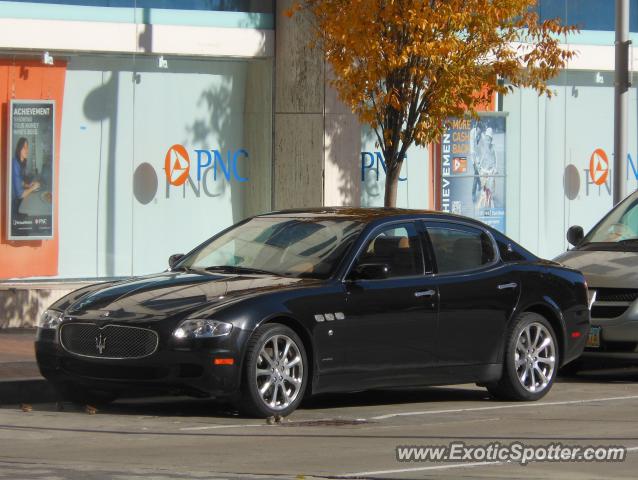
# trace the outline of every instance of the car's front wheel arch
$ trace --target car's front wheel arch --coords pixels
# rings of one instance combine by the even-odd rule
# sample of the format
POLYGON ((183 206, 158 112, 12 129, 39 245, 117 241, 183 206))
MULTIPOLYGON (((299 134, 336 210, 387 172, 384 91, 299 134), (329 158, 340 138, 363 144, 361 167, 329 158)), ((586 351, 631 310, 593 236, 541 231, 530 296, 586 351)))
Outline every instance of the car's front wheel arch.
POLYGON ((302 339, 298 333, 290 327, 273 317, 272 321, 260 323, 253 332, 246 345, 242 368, 241 385, 236 397, 232 400, 241 412, 250 416, 262 417, 273 416, 288 416, 298 407, 309 387, 310 379, 310 362, 302 339))
POLYGON ((278 315, 264 321, 257 326, 275 323, 285 325, 296 333, 300 338, 306 351, 306 353, 308 360, 308 387, 305 395, 312 394, 313 385, 314 363, 314 351, 310 334, 308 331, 299 321, 292 317, 283 315, 278 315))
MULTIPOLYGON (((308 360, 307 371, 308 369, 308 383, 305 395, 307 396, 312 394, 314 388, 315 356, 310 332, 295 318, 289 315, 283 314, 275 314, 264 319, 253 327, 252 332, 256 331, 259 327, 268 324, 280 324, 286 326, 295 332, 300 338, 305 349, 308 360)), ((244 346, 242 354, 240 368, 243 373, 245 367, 247 351, 244 346)), ((243 374, 240 383, 244 381, 243 374)))

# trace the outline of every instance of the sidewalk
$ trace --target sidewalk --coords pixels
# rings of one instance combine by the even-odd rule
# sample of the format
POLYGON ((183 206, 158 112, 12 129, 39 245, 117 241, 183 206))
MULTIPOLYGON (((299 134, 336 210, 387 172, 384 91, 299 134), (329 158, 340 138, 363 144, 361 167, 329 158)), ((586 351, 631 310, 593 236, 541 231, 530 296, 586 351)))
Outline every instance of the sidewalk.
POLYGON ((35 330, 19 329, 2 329, 0 333, 0 404, 15 403, 34 403, 50 401, 54 398, 52 390, 46 381, 40 374, 36 362, 34 348, 35 330))

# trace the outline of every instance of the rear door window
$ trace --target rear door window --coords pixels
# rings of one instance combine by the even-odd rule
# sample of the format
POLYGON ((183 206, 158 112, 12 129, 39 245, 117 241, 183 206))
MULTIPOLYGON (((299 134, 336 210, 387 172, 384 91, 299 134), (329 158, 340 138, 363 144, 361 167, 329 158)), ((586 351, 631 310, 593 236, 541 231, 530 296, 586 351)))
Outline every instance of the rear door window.
POLYGON ((435 225, 429 224, 427 229, 436 261, 438 273, 442 274, 446 273, 459 272, 478 269, 494 263, 497 257, 491 237, 484 231, 470 227, 447 224, 441 225, 435 225))

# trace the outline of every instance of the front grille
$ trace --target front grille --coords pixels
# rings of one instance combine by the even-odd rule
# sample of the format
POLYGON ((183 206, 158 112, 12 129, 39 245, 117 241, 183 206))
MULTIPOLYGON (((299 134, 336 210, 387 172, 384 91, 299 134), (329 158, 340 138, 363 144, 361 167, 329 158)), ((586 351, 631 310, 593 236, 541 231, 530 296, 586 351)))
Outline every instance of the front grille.
POLYGON ((628 289, 606 288, 594 288, 596 291, 596 300, 603 302, 631 302, 635 301, 638 297, 638 289, 628 289))
POLYGON ((598 318, 607 319, 616 318, 624 314, 627 309, 628 309, 628 305, 615 306, 609 305, 601 305, 594 303, 591 310, 591 318, 598 318))
POLYGON ((158 334, 152 330, 144 328, 115 325, 107 325, 103 327, 90 323, 72 323, 61 326, 60 337, 61 343, 64 349, 71 353, 87 357, 110 359, 130 359, 141 358, 151 355, 156 351, 158 344, 158 334))

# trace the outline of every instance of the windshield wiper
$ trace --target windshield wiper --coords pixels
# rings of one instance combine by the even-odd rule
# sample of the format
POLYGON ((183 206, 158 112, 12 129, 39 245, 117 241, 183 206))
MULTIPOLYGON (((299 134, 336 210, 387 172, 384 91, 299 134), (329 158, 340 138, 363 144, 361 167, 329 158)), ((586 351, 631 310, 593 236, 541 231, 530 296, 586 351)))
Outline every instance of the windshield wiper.
POLYGON ((638 242, 638 238, 627 238, 629 239, 624 239, 620 240, 617 242, 615 243, 631 243, 638 242))
POLYGON ((268 275, 278 275, 275 273, 270 271, 248 267, 238 266, 211 266, 204 269, 206 271, 219 271, 233 273, 259 274, 268 275))

